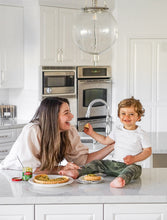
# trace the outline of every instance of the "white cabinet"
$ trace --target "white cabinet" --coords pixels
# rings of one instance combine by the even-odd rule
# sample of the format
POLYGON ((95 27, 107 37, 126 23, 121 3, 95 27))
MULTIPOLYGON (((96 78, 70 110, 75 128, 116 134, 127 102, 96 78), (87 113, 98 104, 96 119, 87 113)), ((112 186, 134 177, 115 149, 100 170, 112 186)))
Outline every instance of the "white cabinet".
POLYGON ((22 219, 27 220, 34 220, 34 206, 32 205, 0 205, 0 220, 24 220, 22 219))
POLYGON ((0 145, 0 163, 2 159, 3 160, 8 154, 14 142, 9 142, 1 144, 0 145))
POLYGON ((11 129, 0 129, 0 161, 4 159, 8 154, 12 146, 19 135, 22 129, 23 128, 13 128, 11 129))
POLYGON ((79 220, 120 220, 159 220, 163 220, 167 219, 167 204, 103 204, 71 204, 65 205, 62 204, 58 205, 35 205, 35 209, 33 205, 0 205, 0 220, 41 220, 79 220))
POLYGON ((5 6, 0 5, 0 31, 1 29, 0 36, 0 88, 19 88, 23 87, 23 33, 23 8, 21 7, 5 6))
POLYGON ((72 34, 72 30, 75 16, 79 11, 75 9, 69 9, 52 7, 40 6, 40 34, 41 38, 40 47, 41 49, 40 54, 41 58, 40 61, 41 65, 88 65, 88 64, 92 65, 95 63, 98 65, 111 65, 111 50, 99 56, 94 56, 86 53, 80 50, 75 44, 73 40, 72 34))
POLYGON ((41 38, 41 45, 40 43, 41 50, 40 55, 41 53, 41 65, 75 65, 76 61, 76 49, 77 49, 73 42, 72 37, 72 32, 73 18, 76 12, 76 10, 69 9, 65 9, 53 7, 47 7, 41 6, 40 9, 40 17, 41 25, 40 23, 41 34, 40 32, 41 38))
POLYGON ((104 220, 142 220, 162 220, 167 219, 167 205, 165 204, 115 204, 107 204, 105 205, 104 206, 104 220))
POLYGON ((82 204, 78 204, 74 205, 36 205, 35 210, 35 220, 55 220, 53 219, 61 220, 91 220, 89 219, 98 220, 102 220, 103 218, 103 205, 87 204, 86 205, 82 204))

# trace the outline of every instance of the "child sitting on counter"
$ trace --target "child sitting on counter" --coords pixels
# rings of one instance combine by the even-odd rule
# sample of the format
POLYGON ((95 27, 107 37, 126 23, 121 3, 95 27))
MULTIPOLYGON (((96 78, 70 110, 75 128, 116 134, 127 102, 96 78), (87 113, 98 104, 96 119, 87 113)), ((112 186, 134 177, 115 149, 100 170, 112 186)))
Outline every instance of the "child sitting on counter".
POLYGON ((92 127, 89 123, 84 127, 84 132, 102 144, 107 145, 115 141, 114 153, 112 160, 95 160, 83 166, 82 169, 63 170, 58 173, 76 178, 85 174, 102 173, 112 176, 116 177, 110 184, 111 187, 123 187, 131 181, 140 177, 142 171, 141 162, 147 158, 152 154, 152 150, 151 146, 150 141, 146 132, 142 130, 140 126, 136 125, 136 122, 140 121, 145 111, 142 105, 139 100, 132 98, 122 100, 118 105, 118 116, 122 125, 115 127, 108 136, 104 136, 95 132, 92 127))

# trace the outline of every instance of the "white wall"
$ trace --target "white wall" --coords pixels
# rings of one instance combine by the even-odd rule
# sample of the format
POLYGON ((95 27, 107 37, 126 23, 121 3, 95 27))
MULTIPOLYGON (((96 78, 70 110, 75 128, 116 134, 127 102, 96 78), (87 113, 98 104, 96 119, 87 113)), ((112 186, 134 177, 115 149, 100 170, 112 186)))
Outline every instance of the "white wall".
POLYGON ((0 89, 0 105, 3 104, 8 104, 9 102, 8 103, 9 99, 9 93, 8 89, 0 89))

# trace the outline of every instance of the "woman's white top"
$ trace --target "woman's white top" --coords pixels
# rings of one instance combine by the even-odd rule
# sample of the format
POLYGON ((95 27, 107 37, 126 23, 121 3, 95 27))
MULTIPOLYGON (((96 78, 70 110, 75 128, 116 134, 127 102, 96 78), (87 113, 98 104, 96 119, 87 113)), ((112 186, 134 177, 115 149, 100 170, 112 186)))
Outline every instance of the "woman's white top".
MULTIPOLYGON (((21 133, 13 145, 9 153, 6 157, 1 163, 0 165, 0 169, 11 169, 22 170, 22 167, 17 157, 18 156, 22 163, 24 167, 32 167, 34 171, 37 167, 40 167, 40 162, 38 158, 39 158, 40 148, 41 134, 40 129, 38 125, 33 123, 30 123, 25 126, 24 127, 21 133)), ((83 165, 86 163, 88 155, 88 147, 87 147, 81 143, 79 134, 74 126, 71 126, 71 128, 69 131, 69 137, 71 142, 72 148, 71 152, 70 152, 66 155, 65 159, 70 162, 73 162, 78 165, 83 165)))
MULTIPOLYGON (((150 140, 150 139, 147 133, 138 126, 137 129, 133 130, 128 130, 122 127, 124 126, 120 125, 116 127, 115 127, 111 133, 109 135, 110 138, 115 141, 113 156, 112 160, 118 161, 120 162, 124 162, 123 158, 127 156, 128 155, 136 155, 142 152, 143 149, 146 148, 151 147, 150 140)), ((139 162, 135 164, 140 164, 140 162, 139 162)))

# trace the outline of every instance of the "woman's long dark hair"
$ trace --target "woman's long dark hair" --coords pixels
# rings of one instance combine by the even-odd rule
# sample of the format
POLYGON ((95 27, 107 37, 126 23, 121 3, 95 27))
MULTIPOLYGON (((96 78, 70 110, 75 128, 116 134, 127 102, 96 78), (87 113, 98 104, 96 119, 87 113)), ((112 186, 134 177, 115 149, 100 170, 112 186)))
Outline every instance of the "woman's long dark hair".
POLYGON ((32 119, 31 122, 36 123, 38 123, 41 131, 41 146, 39 158, 41 165, 40 170, 42 170, 46 169, 51 170, 56 166, 64 159, 67 149, 68 147, 68 151, 70 150, 71 146, 71 144, 68 135, 68 131, 60 132, 58 120, 58 117, 61 105, 66 102, 69 106, 69 102, 67 99, 58 97, 46 97, 41 103, 35 114, 32 119))

